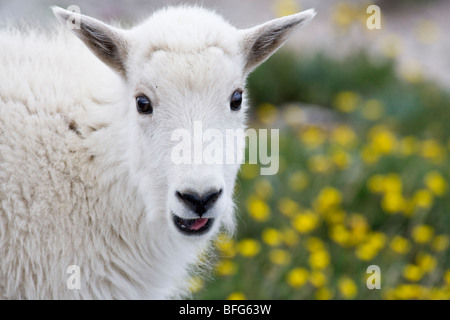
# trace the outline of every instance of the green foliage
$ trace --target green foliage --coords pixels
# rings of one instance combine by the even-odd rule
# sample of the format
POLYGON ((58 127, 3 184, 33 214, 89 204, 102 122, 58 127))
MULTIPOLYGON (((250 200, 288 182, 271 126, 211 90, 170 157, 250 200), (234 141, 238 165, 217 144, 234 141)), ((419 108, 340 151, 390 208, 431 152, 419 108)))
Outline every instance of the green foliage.
POLYGON ((251 100, 256 105, 267 102, 277 105, 288 102, 299 101, 326 106, 331 106, 333 97, 340 91, 358 89, 361 93, 369 95, 375 90, 389 88, 397 84, 392 61, 386 60, 372 61, 368 55, 362 51, 342 60, 334 60, 320 54, 310 57, 302 57, 290 51, 281 51, 275 55, 267 62, 259 67, 249 78, 249 88, 251 100))

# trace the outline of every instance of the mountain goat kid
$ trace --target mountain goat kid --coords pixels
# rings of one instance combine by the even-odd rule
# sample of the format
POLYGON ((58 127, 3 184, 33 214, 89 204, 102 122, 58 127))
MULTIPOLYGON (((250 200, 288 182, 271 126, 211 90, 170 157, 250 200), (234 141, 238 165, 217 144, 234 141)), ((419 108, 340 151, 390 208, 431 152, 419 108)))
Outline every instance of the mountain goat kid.
MULTIPOLYGON (((80 25, 51 32, 6 28, 0 32, 0 299, 159 299, 184 297, 191 268, 199 263, 199 257, 220 229, 233 231, 234 226, 232 194, 239 164, 174 163, 171 157, 176 142, 171 135, 176 129, 192 132, 197 121, 205 129, 214 129, 220 132, 245 128, 247 106, 244 92, 246 77, 281 46, 295 30, 313 18, 313 9, 275 20, 247 29, 237 29, 214 13, 205 9, 184 6, 162 9, 141 24, 130 29, 114 27, 92 18, 56 7, 52 10, 61 23, 70 27, 77 21, 80 25), (71 269, 78 272, 75 288, 70 286, 71 269)), ((220 145, 227 154, 239 152, 220 145)))

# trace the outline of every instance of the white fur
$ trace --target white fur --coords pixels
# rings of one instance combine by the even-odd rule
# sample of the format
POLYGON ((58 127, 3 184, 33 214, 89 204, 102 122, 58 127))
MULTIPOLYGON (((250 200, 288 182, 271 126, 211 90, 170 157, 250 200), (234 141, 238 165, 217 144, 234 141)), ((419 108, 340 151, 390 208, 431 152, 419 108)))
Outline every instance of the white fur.
MULTIPOLYGON (((0 32, 0 299, 155 299, 183 297, 190 267, 198 263, 198 257, 207 250, 209 242, 222 226, 231 233, 234 228, 232 192, 239 165, 175 165, 170 161, 171 132, 178 128, 191 129, 195 120, 202 121, 203 129, 214 128, 219 130, 244 128, 246 104, 238 113, 229 109, 229 99, 234 90, 245 87, 245 78, 254 66, 262 62, 283 43, 277 45, 246 69, 249 46, 268 26, 258 29, 238 30, 213 13, 199 8, 182 7, 165 9, 156 13, 143 23, 129 30, 110 28, 126 40, 128 55, 123 63, 126 67, 126 76, 117 73, 102 62, 79 40, 60 26, 57 31, 5 29, 0 32), (203 192, 212 187, 223 189, 223 194, 207 215, 216 219, 211 231, 201 236, 185 236, 176 229, 171 218, 170 210, 184 210, 175 196, 175 191, 189 188, 203 192), (142 116, 136 111, 135 96, 142 93, 150 97, 154 107, 154 114, 142 116), (66 271, 71 264, 81 267, 81 289, 69 290, 66 283, 69 276, 66 271)), ((310 11, 303 13, 305 20, 310 20, 314 14, 310 11)), ((274 27, 283 20, 274 21, 274 27)))

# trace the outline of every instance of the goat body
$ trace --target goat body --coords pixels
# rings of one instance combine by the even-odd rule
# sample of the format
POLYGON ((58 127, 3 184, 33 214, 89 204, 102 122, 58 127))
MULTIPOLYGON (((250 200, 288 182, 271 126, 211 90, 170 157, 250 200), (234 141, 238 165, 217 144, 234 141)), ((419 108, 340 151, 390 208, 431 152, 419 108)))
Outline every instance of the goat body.
POLYGON ((126 30, 105 24, 95 19, 53 7, 56 16, 64 25, 73 20, 80 22, 76 28, 59 28, 55 31, 6 29, 0 31, 0 299, 158 299, 183 297, 187 292, 189 273, 208 249, 210 242, 221 228, 233 233, 234 226, 232 192, 239 164, 214 165, 174 164, 170 157, 175 143, 170 134, 179 127, 190 131, 197 120, 206 128, 214 128, 220 131, 245 128, 246 99, 244 94, 242 107, 230 109, 230 97, 239 103, 247 75, 281 46, 291 33, 315 15, 311 10, 271 21, 250 29, 238 30, 214 13, 204 9, 191 7, 176 7, 158 11, 140 25, 126 30), (71 286, 72 274, 70 270, 79 270, 76 289, 71 286))

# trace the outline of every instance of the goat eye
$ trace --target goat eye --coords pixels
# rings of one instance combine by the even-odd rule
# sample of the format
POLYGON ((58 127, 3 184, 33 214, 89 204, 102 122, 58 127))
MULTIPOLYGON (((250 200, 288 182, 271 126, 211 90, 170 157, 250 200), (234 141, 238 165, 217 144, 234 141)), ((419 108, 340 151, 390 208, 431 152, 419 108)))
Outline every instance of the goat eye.
POLYGON ((242 91, 238 90, 234 92, 231 98, 230 105, 231 110, 236 111, 240 109, 242 104, 242 91))
POLYGON ((151 102, 148 97, 147 97, 144 95, 139 95, 141 96, 136 97, 136 106, 139 113, 144 114, 149 114, 153 113, 153 108, 151 102))

